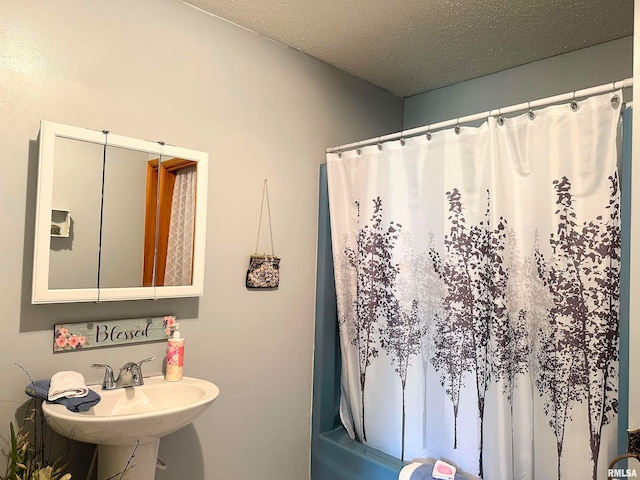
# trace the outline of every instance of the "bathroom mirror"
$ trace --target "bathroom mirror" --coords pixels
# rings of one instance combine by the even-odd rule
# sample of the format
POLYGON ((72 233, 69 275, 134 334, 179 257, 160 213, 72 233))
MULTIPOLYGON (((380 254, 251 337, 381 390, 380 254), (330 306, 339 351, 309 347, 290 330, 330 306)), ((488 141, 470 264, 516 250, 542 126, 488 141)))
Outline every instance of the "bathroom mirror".
POLYGON ((43 121, 41 125, 38 188, 35 235, 32 303, 52 303, 146 299, 199 296, 203 290, 208 153, 103 132, 43 121))

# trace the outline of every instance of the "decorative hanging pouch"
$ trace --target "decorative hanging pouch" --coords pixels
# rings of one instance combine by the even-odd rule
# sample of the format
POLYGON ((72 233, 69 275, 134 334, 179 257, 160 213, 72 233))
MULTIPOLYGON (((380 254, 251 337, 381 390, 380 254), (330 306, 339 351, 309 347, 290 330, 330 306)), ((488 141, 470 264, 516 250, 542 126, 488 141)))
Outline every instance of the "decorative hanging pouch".
POLYGON ((255 254, 250 256, 249 268, 246 277, 246 288, 251 289, 276 289, 279 285, 279 269, 280 259, 274 255, 273 240, 271 221, 269 198, 268 193, 267 180, 265 179, 264 183, 258 231, 255 254), (258 255, 258 248, 265 197, 267 206, 270 236, 271 246, 271 255, 264 254, 258 255))

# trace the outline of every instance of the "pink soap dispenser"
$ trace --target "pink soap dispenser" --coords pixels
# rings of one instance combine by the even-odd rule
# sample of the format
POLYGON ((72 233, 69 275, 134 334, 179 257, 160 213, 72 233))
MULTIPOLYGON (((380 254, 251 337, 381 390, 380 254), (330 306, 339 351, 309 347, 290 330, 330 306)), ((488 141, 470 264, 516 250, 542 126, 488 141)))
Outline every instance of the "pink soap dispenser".
POLYGON ((185 339, 181 337, 179 329, 179 323, 175 323, 172 336, 168 339, 167 350, 166 370, 165 375, 165 380, 171 382, 181 381, 183 377, 184 351, 185 339))

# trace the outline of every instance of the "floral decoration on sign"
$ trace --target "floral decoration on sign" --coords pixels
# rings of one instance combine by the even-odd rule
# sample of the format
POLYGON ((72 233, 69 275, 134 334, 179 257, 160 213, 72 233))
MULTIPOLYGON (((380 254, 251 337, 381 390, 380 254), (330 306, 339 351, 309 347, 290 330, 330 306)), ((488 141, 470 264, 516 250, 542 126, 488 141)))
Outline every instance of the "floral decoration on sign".
POLYGON ((67 328, 61 326, 55 330, 54 337, 55 345, 57 350, 65 350, 82 349, 88 344, 85 336, 71 333, 67 328))
POLYGON ((176 322, 176 316, 167 315, 163 317, 163 327, 168 338, 169 337, 173 334, 176 322))

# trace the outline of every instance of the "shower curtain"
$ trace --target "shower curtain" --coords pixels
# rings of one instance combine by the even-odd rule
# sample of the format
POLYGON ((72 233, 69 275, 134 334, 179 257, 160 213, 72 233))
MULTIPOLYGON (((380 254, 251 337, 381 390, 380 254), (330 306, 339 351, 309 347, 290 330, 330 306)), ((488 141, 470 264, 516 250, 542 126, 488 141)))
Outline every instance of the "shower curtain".
POLYGON ((512 118, 490 118, 478 128, 463 127, 327 155, 330 211, 342 362, 340 416, 351 437, 401 459, 442 458, 456 465, 460 470, 490 480, 606 479, 608 462, 616 455, 620 230, 616 138, 622 100, 620 91, 583 100, 573 106, 559 104, 512 118))
POLYGON ((196 166, 191 166, 177 171, 173 190, 169 231, 164 285, 179 286, 192 285, 192 273, 193 241, 195 214, 195 206, 196 166))

